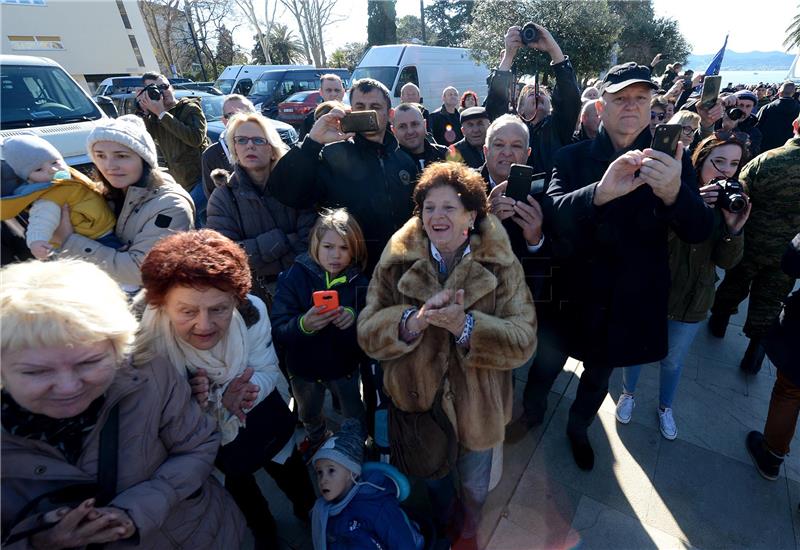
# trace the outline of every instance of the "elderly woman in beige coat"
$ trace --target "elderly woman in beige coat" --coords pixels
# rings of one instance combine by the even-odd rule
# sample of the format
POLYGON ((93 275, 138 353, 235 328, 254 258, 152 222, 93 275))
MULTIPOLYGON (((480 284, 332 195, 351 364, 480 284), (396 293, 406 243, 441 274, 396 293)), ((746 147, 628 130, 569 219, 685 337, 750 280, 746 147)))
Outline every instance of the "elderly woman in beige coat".
POLYGON ((389 241, 376 268, 368 291, 367 306, 358 319, 359 342, 366 353, 382 362, 385 390, 392 400, 389 425, 394 463, 407 473, 425 478, 440 528, 451 520, 452 502, 446 496, 453 484, 448 470, 457 469, 465 520, 459 539, 472 546, 488 489, 493 446, 503 441, 505 425, 510 421, 512 402, 512 370, 521 365, 534 353, 536 341, 535 308, 522 271, 500 221, 486 212, 485 184, 479 175, 462 164, 449 162, 430 165, 423 173, 414 192, 415 214, 389 241), (458 457, 447 459, 444 449, 457 442, 458 457), (436 425, 440 428, 416 433, 419 427, 436 425))
POLYGON ((2 502, 2 548, 63 549, 105 544, 104 548, 191 549, 241 548, 245 522, 234 502, 211 474, 220 439, 215 422, 201 411, 185 381, 165 359, 154 359, 134 369, 126 359, 137 325, 117 284, 99 268, 84 261, 62 260, 11 265, 0 272, 0 322, 2 326, 2 502))

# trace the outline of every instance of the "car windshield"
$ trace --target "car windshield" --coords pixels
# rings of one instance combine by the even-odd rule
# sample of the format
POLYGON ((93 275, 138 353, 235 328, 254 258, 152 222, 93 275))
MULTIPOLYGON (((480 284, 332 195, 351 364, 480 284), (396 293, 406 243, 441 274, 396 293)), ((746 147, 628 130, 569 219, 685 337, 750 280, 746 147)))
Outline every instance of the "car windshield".
POLYGON ((371 78, 379 81, 385 85, 390 90, 393 88, 394 82, 398 69, 397 67, 358 67, 353 73, 351 80, 354 81, 364 78, 371 78))
POLYGON ((316 92, 310 91, 312 92, 299 92, 292 95, 287 98, 284 102, 303 102, 310 96, 316 92))
POLYGON ((201 97, 201 106, 207 122, 218 121, 222 119, 222 113, 224 98, 223 96, 214 96, 210 95, 201 97))
POLYGON ((2 93, 0 129, 11 129, 96 120, 103 116, 99 108, 90 100, 79 86, 58 66, 3 65, 0 78, 2 93))
POLYGON ((230 94, 234 84, 236 80, 232 79, 220 79, 215 82, 215 87, 217 88, 225 94, 230 94))
POLYGON ((250 91, 250 95, 265 96, 271 97, 274 93, 280 81, 279 79, 258 79, 254 84, 252 90, 250 91))

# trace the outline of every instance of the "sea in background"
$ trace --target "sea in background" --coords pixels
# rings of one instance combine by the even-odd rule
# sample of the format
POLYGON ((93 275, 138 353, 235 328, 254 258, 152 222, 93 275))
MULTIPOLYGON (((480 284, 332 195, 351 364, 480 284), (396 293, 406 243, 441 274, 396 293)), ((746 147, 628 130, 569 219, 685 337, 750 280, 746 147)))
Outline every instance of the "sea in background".
MULTIPOLYGON (((737 84, 758 84, 759 82, 768 83, 780 83, 784 81, 789 71, 789 66, 785 69, 781 70, 764 70, 758 71, 736 70, 723 70, 719 72, 722 77, 722 86, 725 87, 730 82, 737 84)), ((698 71, 704 71, 705 67, 700 68, 696 67, 686 67, 698 71)))

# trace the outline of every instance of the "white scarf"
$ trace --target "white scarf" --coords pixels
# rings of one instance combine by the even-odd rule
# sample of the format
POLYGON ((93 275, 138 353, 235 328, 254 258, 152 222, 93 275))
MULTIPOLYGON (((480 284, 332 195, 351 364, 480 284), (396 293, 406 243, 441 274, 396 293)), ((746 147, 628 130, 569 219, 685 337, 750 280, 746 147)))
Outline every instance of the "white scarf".
POLYGON ((239 312, 235 309, 228 329, 218 343, 210 350, 198 350, 177 336, 168 317, 160 308, 149 306, 144 311, 141 322, 141 330, 159 335, 154 342, 158 354, 166 356, 181 374, 187 369, 192 375, 202 368, 207 373, 210 382, 209 399, 209 409, 218 420, 224 446, 235 439, 244 423, 226 409, 222 403, 222 396, 229 382, 239 375, 249 366, 259 370, 270 361, 270 354, 275 354, 271 345, 270 325, 265 319, 267 314, 264 305, 255 297, 247 296, 259 311, 260 320, 248 329, 239 312))

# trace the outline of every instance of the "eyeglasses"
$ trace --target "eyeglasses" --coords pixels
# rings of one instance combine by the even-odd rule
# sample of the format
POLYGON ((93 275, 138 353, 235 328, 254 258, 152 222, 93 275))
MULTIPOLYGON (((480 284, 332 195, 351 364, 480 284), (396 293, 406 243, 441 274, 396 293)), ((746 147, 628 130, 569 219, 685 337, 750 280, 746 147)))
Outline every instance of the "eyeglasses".
POLYGON ((260 137, 256 137, 236 136, 234 139, 234 143, 237 145, 243 146, 251 142, 256 146, 263 146, 268 144, 267 139, 260 137))
POLYGON ((162 92, 167 90, 170 88, 170 84, 153 84, 158 90, 162 91, 162 92))
POLYGON ((696 128, 690 125, 686 125, 682 126, 682 131, 683 135, 687 136, 687 137, 692 135, 696 130, 696 128))
POLYGON ((666 116, 666 113, 658 113, 651 111, 650 116, 650 120, 658 119, 659 121, 663 121, 666 116))

